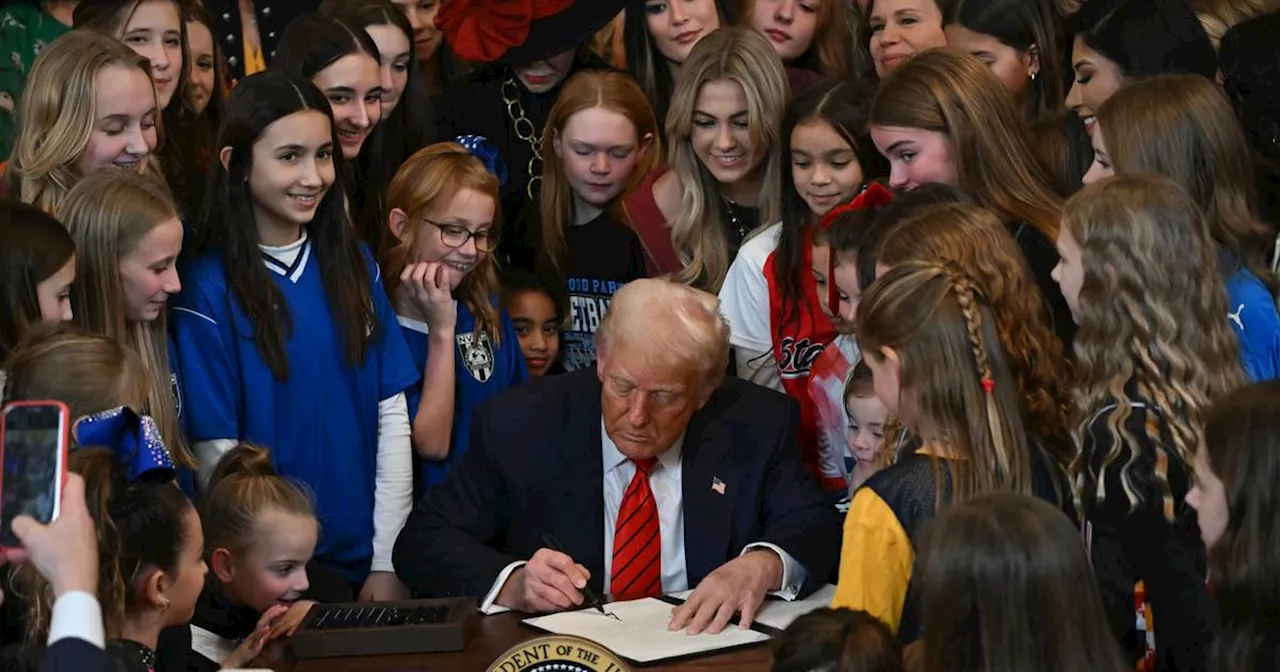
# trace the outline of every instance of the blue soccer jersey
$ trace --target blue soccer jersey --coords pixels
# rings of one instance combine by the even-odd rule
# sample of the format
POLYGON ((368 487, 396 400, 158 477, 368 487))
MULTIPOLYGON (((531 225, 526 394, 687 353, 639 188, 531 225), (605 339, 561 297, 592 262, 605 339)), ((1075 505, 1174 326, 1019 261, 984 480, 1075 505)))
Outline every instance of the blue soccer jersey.
MULTIPOLYGON (((446 459, 438 462, 424 461, 420 485, 424 489, 440 482, 468 447, 472 413, 480 403, 528 379, 528 372, 513 323, 504 309, 501 313, 501 343, 494 343, 485 332, 475 333, 475 317, 461 300, 457 305, 457 318, 455 330, 455 399, 450 451, 446 459)), ((421 388, 428 355, 427 324, 401 317, 399 322, 417 370, 417 381, 407 393, 410 421, 416 416, 421 398, 421 388)))
POLYGON ((305 240, 291 265, 263 254, 293 324, 286 334, 287 380, 276 379, 255 346, 254 327, 230 289, 220 255, 205 255, 190 264, 172 318, 185 395, 188 433, 193 443, 227 438, 268 446, 279 474, 305 483, 314 494, 321 533, 316 558, 346 571, 353 580, 362 582, 372 557, 374 497, 379 431, 379 403, 407 390, 418 379, 373 258, 362 248, 373 282, 373 303, 380 330, 379 338, 370 343, 366 357, 357 367, 348 366, 322 281, 318 260, 310 240, 305 240))

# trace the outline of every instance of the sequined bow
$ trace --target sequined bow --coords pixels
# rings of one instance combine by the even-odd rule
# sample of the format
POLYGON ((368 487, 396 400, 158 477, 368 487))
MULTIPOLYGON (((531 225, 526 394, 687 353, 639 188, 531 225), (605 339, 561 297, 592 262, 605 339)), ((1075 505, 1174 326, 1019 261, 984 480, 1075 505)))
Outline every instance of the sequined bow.
POLYGON ((505 186, 508 176, 507 170, 496 147, 484 136, 474 135, 462 135, 455 138, 455 141, 483 163, 488 171, 498 179, 500 186, 505 186))
POLYGON ((174 477, 176 468, 164 444, 157 426, 151 417, 140 415, 130 408, 124 406, 80 418, 73 427, 73 435, 77 445, 84 447, 104 447, 112 450, 126 466, 129 480, 136 481, 144 477, 174 477))

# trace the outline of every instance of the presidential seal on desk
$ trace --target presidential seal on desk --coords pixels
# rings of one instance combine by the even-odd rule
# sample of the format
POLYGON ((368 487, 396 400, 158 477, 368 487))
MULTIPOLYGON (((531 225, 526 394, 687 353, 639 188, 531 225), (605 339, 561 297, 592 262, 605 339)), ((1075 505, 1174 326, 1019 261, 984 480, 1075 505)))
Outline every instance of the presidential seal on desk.
POLYGON ((557 635, 536 638, 514 646, 503 654, 488 668, 488 672, 630 672, 630 668, 624 663, 622 658, 595 642, 581 637, 557 635))

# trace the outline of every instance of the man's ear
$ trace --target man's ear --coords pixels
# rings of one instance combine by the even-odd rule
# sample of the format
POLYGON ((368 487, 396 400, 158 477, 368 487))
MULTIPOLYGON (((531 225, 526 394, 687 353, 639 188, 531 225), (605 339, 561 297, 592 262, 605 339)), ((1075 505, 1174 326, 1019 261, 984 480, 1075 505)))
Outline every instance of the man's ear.
POLYGON ((224 170, 229 171, 230 170, 229 166, 231 159, 233 150, 229 145, 221 149, 219 153, 219 160, 224 170))
POLYGON ((231 552, 224 548, 217 548, 211 553, 208 564, 210 569, 221 583, 229 583, 233 581, 235 574, 233 565, 231 552))

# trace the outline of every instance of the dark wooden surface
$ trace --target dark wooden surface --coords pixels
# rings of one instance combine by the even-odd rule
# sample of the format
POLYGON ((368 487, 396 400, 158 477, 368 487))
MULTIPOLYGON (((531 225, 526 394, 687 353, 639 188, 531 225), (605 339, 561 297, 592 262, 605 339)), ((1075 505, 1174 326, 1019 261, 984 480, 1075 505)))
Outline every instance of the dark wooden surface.
MULTIPOLYGON (((280 666, 279 670, 290 669, 294 672, 349 672, 371 670, 382 672, 434 671, 445 672, 484 672, 488 666, 514 645, 544 634, 521 625, 522 615, 508 613, 493 616, 481 617, 462 652, 410 655, 319 659, 299 661, 290 666, 280 666)), ((763 644, 711 656, 700 657, 667 664, 660 664, 635 669, 647 671, 724 672, 731 670, 742 672, 768 672, 771 658, 768 644, 763 644)))

